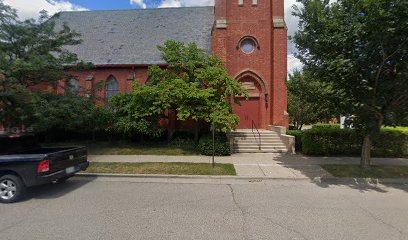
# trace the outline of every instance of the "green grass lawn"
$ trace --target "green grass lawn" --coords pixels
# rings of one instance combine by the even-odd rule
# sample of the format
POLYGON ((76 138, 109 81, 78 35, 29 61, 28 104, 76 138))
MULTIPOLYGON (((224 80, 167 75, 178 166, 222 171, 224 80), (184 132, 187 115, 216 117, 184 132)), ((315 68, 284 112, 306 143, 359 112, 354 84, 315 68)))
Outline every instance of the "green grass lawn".
POLYGON ((162 142, 152 143, 154 142, 136 143, 121 141, 103 142, 95 141, 81 141, 79 142, 67 142, 47 144, 45 145, 56 146, 86 146, 88 149, 88 154, 91 155, 170 155, 174 156, 187 155, 199 155, 197 147, 192 143, 185 144, 181 144, 177 146, 170 144, 162 142))
POLYGON ((233 164, 215 164, 214 169, 211 164, 205 163, 115 163, 109 162, 105 163, 99 162, 92 162, 89 167, 85 173, 109 173, 132 174, 160 174, 183 175, 236 175, 235 169, 233 164))
POLYGON ((396 130, 401 131, 405 133, 408 133, 408 127, 383 127, 383 129, 388 130, 396 130))
POLYGON ((336 177, 341 177, 364 178, 408 178, 408 166, 371 166, 370 169, 363 170, 357 165, 346 165, 324 164, 326 165, 321 165, 321 167, 336 177))

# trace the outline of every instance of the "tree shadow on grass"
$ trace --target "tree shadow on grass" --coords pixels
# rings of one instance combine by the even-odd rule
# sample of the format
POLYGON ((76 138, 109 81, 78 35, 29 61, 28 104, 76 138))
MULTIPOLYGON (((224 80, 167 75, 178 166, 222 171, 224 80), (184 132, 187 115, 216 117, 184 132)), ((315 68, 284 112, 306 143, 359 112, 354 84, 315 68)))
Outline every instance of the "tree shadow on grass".
MULTIPOLYGON (((273 159, 278 164, 289 169, 298 176, 308 177, 311 181, 311 182, 322 188, 329 188, 333 186, 345 186, 357 190, 362 193, 376 191, 374 192, 385 193, 389 192, 388 188, 393 188, 408 192, 408 179, 403 183, 383 183, 377 184, 376 179, 372 179, 370 182, 365 179, 357 178, 335 178, 329 173, 319 166, 322 164, 352 164, 359 165, 359 158, 344 157, 323 157, 325 158, 317 157, 312 157, 301 155, 296 155, 282 154, 280 155, 276 155, 273 159)), ((390 159, 390 165, 408 165, 408 159, 390 159)), ((380 159, 374 159, 374 163, 380 159)))

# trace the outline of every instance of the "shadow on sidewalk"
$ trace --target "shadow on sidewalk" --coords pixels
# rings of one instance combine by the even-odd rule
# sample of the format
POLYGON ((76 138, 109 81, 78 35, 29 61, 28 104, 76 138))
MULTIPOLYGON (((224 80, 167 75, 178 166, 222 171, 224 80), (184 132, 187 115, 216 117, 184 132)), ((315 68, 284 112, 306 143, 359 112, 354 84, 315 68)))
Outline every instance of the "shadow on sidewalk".
MULTIPOLYGON (((296 155, 282 154, 274 156, 273 160, 279 165, 289 169, 297 175, 302 175, 312 180, 313 183, 322 188, 329 188, 332 186, 345 186, 357 190, 362 193, 373 191, 381 193, 385 193, 388 192, 387 188, 399 189, 408 193, 408 184, 390 183, 370 184, 360 179, 344 179, 344 181, 338 179, 333 179, 332 175, 319 166, 322 164, 359 164, 359 158, 325 157, 310 157, 302 155, 296 155), (326 178, 322 181, 314 181, 317 177, 326 178)), ((408 165, 408 160, 404 159, 392 159, 389 165, 408 165)))

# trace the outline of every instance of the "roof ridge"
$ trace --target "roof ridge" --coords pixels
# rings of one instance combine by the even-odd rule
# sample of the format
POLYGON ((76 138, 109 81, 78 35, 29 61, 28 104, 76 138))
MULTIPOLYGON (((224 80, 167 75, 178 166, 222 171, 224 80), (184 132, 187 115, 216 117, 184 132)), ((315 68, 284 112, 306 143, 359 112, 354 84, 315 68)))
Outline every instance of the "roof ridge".
POLYGON ((137 11, 160 10, 186 9, 189 8, 214 8, 214 6, 191 6, 185 7, 173 7, 155 8, 136 9, 114 9, 96 10, 88 10, 70 11, 62 11, 58 13, 74 13, 79 12, 83 13, 98 12, 112 12, 116 11, 118 12, 133 11, 137 11))

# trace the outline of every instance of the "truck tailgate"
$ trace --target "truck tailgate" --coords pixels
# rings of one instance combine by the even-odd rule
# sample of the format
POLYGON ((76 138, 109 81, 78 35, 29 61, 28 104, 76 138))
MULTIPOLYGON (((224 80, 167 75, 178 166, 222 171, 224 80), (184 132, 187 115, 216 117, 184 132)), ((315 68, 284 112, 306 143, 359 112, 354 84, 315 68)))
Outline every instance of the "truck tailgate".
POLYGON ((66 169, 70 167, 76 166, 82 163, 87 161, 87 151, 85 147, 68 147, 63 150, 47 154, 47 159, 50 160, 50 171, 51 173, 66 169))

